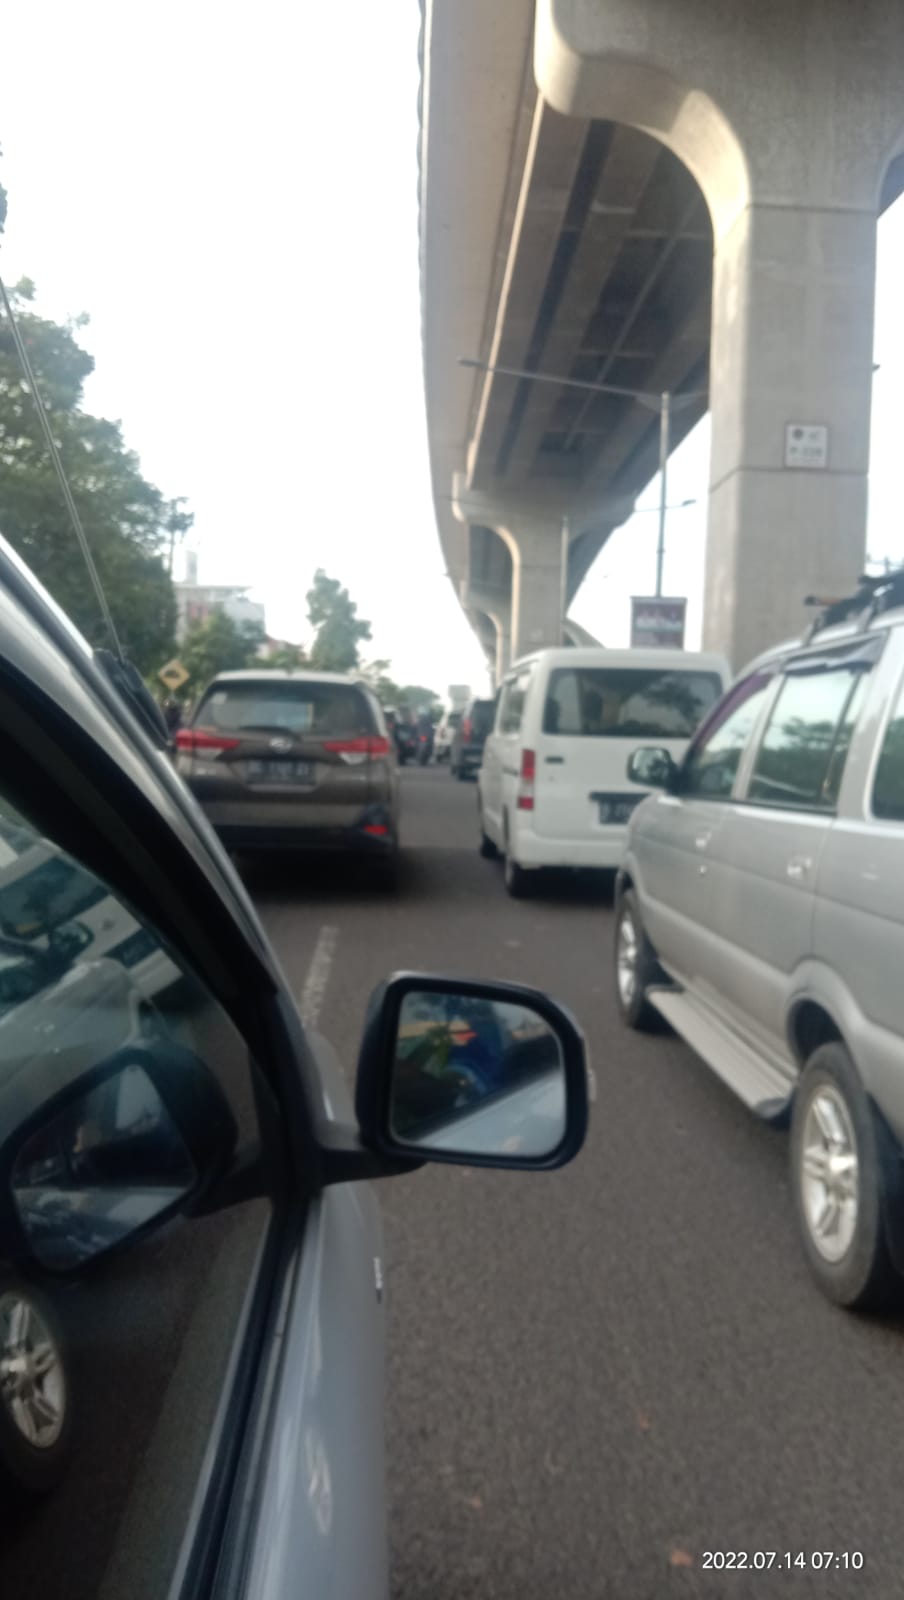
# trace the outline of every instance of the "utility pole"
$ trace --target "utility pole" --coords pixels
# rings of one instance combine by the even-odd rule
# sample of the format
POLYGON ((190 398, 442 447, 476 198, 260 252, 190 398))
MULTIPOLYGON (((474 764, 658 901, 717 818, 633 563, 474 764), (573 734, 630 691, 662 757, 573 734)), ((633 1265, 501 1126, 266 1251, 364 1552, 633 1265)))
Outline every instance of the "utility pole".
POLYGON ((660 398, 660 448, 659 455, 660 487, 659 530, 656 557, 656 579, 655 594, 657 598, 662 597, 663 571, 665 548, 665 535, 667 504, 667 469, 670 446, 670 392, 664 391, 660 398))

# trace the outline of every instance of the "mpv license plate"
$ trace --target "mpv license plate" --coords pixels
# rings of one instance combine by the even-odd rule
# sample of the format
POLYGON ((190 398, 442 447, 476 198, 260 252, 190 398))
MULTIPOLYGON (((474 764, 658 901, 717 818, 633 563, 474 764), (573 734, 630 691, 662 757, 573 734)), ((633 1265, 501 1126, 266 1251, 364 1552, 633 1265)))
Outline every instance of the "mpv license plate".
POLYGON ((251 760, 246 763, 247 780, 257 783, 279 783, 310 784, 314 783, 314 764, 306 761, 280 760, 251 760))
POLYGON ((589 797, 596 803, 598 810, 598 820, 600 824, 617 825, 627 823, 634 809, 643 796, 595 793, 589 797))

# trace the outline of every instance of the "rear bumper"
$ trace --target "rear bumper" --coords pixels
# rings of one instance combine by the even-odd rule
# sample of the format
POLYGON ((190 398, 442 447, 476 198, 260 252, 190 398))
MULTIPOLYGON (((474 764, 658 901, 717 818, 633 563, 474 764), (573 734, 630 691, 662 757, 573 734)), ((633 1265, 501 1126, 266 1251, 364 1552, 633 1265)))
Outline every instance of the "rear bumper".
POLYGON ((378 804, 352 810, 350 815, 329 819, 313 814, 308 822, 298 810, 290 819, 286 817, 284 809, 278 806, 264 807, 254 803, 244 806, 233 801, 216 803, 198 796, 209 821, 227 849, 238 851, 298 851, 375 856, 388 855, 398 847, 398 831, 395 818, 386 807, 378 804))
POLYGON ((483 747, 463 746, 453 756, 455 765, 464 770, 472 771, 479 769, 482 763, 483 747))
POLYGON ((559 868, 614 869, 621 866, 626 846, 627 828, 620 826, 607 831, 603 836, 580 840, 563 840, 544 837, 515 824, 512 841, 513 855, 518 864, 526 868, 559 868))

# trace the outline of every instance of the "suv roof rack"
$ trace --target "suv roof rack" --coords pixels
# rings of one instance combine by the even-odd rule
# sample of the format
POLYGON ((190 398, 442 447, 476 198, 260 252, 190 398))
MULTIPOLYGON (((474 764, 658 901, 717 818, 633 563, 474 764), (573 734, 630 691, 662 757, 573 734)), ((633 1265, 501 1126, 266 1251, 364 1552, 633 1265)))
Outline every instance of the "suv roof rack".
POLYGON ((804 603, 807 607, 820 607, 820 614, 813 620, 803 640, 806 644, 827 627, 856 618, 866 627, 876 615, 898 606, 904 606, 904 567, 877 575, 861 575, 856 592, 845 598, 808 596, 804 603))

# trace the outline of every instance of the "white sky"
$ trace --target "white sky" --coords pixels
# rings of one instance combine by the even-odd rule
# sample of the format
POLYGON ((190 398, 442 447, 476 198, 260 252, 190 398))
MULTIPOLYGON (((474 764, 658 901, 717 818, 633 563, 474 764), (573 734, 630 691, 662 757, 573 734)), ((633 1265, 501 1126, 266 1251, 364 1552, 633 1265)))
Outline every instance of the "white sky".
MULTIPOLYGON (((38 285, 38 309, 57 318, 87 310, 92 321, 81 337, 98 362, 85 396, 88 409, 119 420, 147 475, 167 496, 186 495, 194 512, 201 582, 245 583, 266 603, 268 628, 276 637, 306 638, 305 592, 318 565, 346 584, 375 629, 368 655, 390 657, 396 678, 444 689, 451 682, 485 683, 482 655, 447 580, 433 519, 423 415, 417 259, 416 121, 418 8, 414 0, 320 7, 162 0, 143 9, 103 0, 54 1, 7 12, 0 72, 0 174, 10 197, 0 268, 8 283, 28 274, 38 285)), ((880 226, 869 553, 904 558, 898 462, 904 362, 900 292, 904 262, 904 208, 897 206, 880 226)), ((572 615, 610 645, 627 643, 630 594, 651 591, 658 518, 640 514, 610 539, 572 607, 572 615)), ((669 502, 698 501, 669 515, 665 590, 689 595, 689 645, 699 630, 708 458, 708 421, 671 457, 669 502)), ((657 505, 656 480, 642 502, 657 505)))

